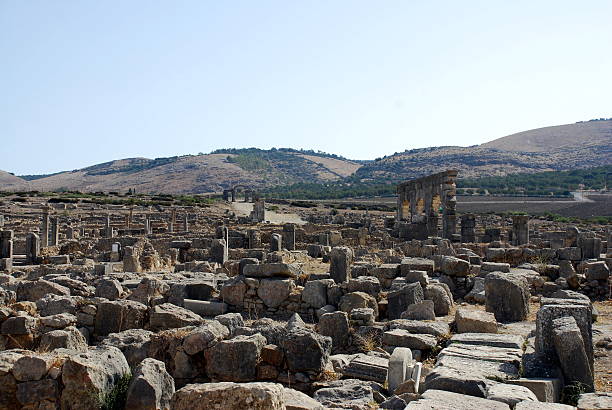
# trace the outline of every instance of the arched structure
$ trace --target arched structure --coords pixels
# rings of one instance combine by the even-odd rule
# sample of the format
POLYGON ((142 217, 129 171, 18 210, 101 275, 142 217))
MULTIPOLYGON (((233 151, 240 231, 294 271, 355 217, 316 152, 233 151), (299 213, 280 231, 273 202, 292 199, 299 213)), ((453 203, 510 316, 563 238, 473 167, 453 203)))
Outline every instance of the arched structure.
POLYGON ((458 170, 448 170, 443 172, 416 179, 409 180, 399 184, 397 188, 398 199, 397 208, 397 221, 401 224, 400 237, 423 239, 430 235, 437 235, 438 216, 442 214, 443 237, 451 239, 456 232, 456 181, 458 170))

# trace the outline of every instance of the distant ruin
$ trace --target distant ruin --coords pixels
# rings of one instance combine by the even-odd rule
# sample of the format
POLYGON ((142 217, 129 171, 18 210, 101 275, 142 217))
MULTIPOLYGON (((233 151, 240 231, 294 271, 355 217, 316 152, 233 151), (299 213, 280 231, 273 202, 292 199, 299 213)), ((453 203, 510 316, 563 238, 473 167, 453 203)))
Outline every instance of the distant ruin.
POLYGON ((456 179, 459 171, 453 170, 448 170, 439 173, 407 181, 399 184, 397 188, 398 199, 397 208, 397 220, 399 224, 399 236, 404 239, 425 239, 429 236, 437 236, 439 216, 442 215, 442 237, 452 239, 456 232, 456 179))

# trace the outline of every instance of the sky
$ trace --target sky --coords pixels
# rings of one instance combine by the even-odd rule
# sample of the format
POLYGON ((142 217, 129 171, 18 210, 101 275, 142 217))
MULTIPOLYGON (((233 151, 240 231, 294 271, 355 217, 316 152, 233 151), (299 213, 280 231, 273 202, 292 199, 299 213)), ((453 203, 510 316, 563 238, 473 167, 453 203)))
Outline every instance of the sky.
POLYGON ((229 147, 285 147, 321 150, 354 159, 370 159, 410 149, 431 146, 479 144, 520 131, 602 117, 612 117, 612 1, 514 0, 452 1, 268 0, 226 1, 184 0, 170 1, 0 0, 0 169, 20 175, 49 173, 75 169, 115 159, 134 157, 152 158, 205 152, 229 147))

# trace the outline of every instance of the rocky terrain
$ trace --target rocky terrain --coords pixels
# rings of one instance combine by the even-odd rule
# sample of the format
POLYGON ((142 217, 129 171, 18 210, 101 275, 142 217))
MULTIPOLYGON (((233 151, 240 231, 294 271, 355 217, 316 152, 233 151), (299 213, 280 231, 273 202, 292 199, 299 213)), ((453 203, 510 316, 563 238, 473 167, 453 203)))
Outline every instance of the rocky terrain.
POLYGON ((198 206, 132 205, 103 205, 91 203, 50 203, 45 196, 21 196, 17 203, 8 198, 0 203, 0 409, 303 409, 567 409, 612 408, 612 307, 610 303, 611 227, 602 225, 571 225, 522 216, 458 215, 456 230, 448 227, 453 215, 444 214, 445 224, 413 218, 411 223, 390 212, 324 209, 274 205, 274 223, 267 216, 271 206, 255 196, 254 203, 233 204, 223 201, 198 206), (284 213, 300 220, 300 224, 278 223, 284 213), (430 230, 422 239, 406 239, 422 232, 419 223, 430 230))
POLYGON ((459 170, 463 178, 593 167, 612 164, 612 119, 549 127, 514 134, 474 147, 436 147, 406 151, 372 161, 353 161, 327 154, 287 149, 270 150, 248 149, 218 150, 211 154, 191 155, 158 159, 135 158, 112 161, 77 170, 61 172, 50 175, 32 175, 19 178, 4 172, 0 173, 0 190, 12 191, 25 190, 52 191, 64 190, 122 192, 132 189, 138 192, 179 194, 216 192, 241 184, 254 188, 258 188, 299 183, 323 183, 335 181, 372 181, 388 183, 432 173, 441 168, 459 170))

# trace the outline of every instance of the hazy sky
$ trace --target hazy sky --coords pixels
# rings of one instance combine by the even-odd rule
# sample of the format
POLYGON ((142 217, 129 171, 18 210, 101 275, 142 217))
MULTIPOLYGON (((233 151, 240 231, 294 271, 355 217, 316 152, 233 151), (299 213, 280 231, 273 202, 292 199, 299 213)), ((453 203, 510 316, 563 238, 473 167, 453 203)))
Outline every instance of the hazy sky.
POLYGON ((17 174, 44 173, 73 169, 114 159, 142 156, 151 158, 205 152, 224 147, 288 147, 320 150, 358 159, 369 159, 413 148, 437 145, 472 145, 528 129, 612 115, 612 1, 491 1, 359 1, 355 0, 135 1, 0 0, 0 168, 17 174))

